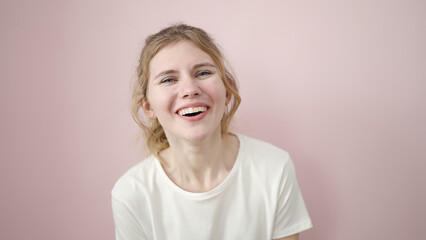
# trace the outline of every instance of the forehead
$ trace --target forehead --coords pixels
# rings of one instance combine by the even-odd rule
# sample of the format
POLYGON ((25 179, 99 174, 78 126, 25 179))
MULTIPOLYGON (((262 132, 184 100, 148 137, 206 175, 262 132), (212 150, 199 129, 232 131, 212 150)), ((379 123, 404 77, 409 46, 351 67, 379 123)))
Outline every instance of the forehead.
POLYGON ((181 41, 166 46, 159 51, 152 59, 150 63, 150 77, 154 76, 156 73, 167 70, 177 70, 181 68, 187 67, 191 67, 201 62, 205 62, 215 64, 211 57, 205 52, 191 42, 187 40, 181 40, 181 41))

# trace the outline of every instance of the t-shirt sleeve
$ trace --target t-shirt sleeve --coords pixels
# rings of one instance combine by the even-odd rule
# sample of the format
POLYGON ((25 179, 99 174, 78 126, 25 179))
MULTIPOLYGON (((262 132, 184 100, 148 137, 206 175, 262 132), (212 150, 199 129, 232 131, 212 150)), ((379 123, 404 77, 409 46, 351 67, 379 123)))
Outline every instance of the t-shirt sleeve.
POLYGON ((113 197, 112 198, 112 208, 115 227, 115 232, 116 240, 146 240, 148 239, 144 233, 142 226, 136 218, 125 204, 125 203, 113 197))
POLYGON ((298 185, 294 166, 290 158, 284 167, 280 184, 274 227, 273 235, 273 239, 281 238, 295 234, 313 227, 309 216, 300 190, 298 185))

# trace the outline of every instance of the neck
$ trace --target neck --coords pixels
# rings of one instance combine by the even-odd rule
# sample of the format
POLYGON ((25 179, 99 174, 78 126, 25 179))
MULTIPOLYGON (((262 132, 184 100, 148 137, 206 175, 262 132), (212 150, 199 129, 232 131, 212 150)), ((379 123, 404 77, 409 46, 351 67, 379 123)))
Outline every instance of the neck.
POLYGON ((178 139, 168 138, 171 147, 160 153, 165 162, 164 169, 171 180, 184 189, 195 192, 201 192, 210 190, 222 182, 226 177, 232 168, 235 161, 238 150, 238 141, 234 135, 228 135, 222 136, 220 128, 209 136, 199 141, 193 142, 178 139))

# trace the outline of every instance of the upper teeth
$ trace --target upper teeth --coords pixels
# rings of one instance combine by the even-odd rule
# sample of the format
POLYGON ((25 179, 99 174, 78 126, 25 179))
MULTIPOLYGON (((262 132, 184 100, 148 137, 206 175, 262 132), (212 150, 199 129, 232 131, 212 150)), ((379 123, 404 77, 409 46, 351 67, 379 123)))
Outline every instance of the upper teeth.
POLYGON ((182 116, 183 115, 189 114, 197 112, 205 112, 207 109, 207 107, 201 106, 199 107, 191 107, 179 110, 178 113, 178 114, 182 116))

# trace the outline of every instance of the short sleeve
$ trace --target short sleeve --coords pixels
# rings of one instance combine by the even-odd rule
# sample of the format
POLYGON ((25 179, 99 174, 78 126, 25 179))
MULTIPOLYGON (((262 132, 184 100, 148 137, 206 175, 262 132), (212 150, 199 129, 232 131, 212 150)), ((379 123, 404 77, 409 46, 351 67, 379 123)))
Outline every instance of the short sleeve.
POLYGON ((113 197, 112 198, 112 207, 115 229, 116 240, 146 240, 148 239, 144 233, 142 226, 137 220, 136 218, 124 203, 113 197))
POLYGON ((313 227, 309 216, 300 190, 298 185, 294 166, 290 158, 284 167, 281 179, 276 213, 275 214, 275 219, 273 235, 273 239, 281 238, 295 234, 313 227))

